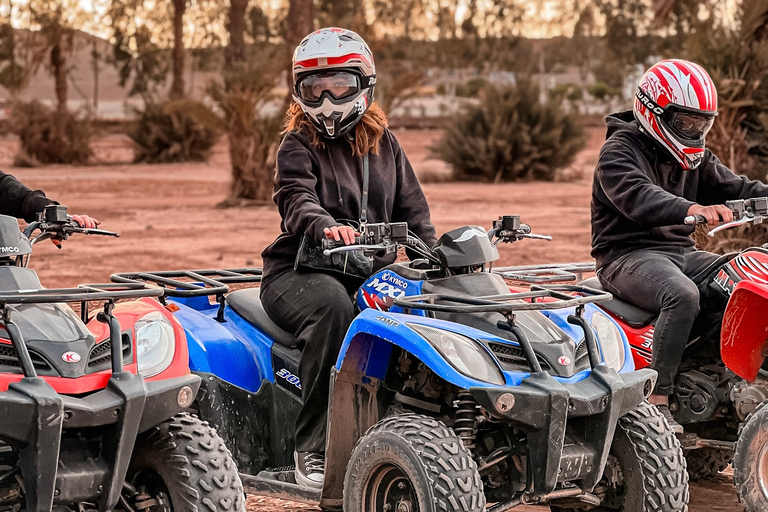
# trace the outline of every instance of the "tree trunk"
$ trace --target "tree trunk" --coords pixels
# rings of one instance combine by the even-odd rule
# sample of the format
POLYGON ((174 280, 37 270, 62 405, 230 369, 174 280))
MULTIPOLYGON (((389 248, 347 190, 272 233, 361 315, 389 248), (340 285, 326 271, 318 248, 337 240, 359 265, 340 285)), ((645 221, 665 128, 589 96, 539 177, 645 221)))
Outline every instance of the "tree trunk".
POLYGON ((292 53, 293 51, 304 38, 314 30, 314 0, 290 0, 285 27, 286 27, 284 36, 288 51, 292 53))
POLYGON ((273 192, 274 174, 273 166, 266 165, 267 155, 270 145, 269 141, 262 141, 254 131, 241 128, 239 129, 231 129, 228 134, 230 147, 230 155, 233 181, 230 196, 218 206, 224 207, 237 206, 248 203, 270 204, 273 192))
POLYGON ((183 20, 187 5, 187 0, 173 0, 174 14, 174 36, 173 59, 173 80, 170 95, 171 99, 178 99, 183 97, 185 89, 184 82, 184 66, 185 56, 183 36, 183 20))
POLYGON ((63 36, 57 43, 53 45, 50 55, 50 60, 55 82, 55 89, 57 101, 57 107, 59 111, 65 111, 67 108, 68 86, 67 81, 67 71, 66 54, 63 45, 63 36))
POLYGON ((246 24, 245 17, 249 0, 231 0, 228 23, 229 41, 225 56, 226 62, 226 66, 230 71, 239 64, 245 61, 245 44, 244 35, 246 24))

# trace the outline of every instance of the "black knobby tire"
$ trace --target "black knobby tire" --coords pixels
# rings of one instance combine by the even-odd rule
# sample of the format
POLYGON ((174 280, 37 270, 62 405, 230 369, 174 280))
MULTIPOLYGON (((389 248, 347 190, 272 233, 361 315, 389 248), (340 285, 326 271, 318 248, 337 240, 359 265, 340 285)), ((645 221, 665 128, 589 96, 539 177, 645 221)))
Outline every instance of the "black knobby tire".
POLYGON ((689 476, 692 481, 711 478, 726 469, 731 462, 733 455, 733 451, 706 447, 698 449, 685 451, 685 454, 689 476))
MULTIPOLYGON (((585 507, 567 508, 551 506, 552 512, 573 512, 573 510, 590 510, 594 512, 682 512, 688 511, 689 489, 685 458, 679 442, 658 410, 646 402, 620 419, 611 448, 612 459, 618 463, 623 482, 617 494, 612 488, 607 491, 603 506, 596 508, 585 507)), ((601 481, 598 488, 606 483, 601 481)))
MULTIPOLYGON (((399 499, 407 501, 409 505, 400 509, 415 512, 481 512, 485 510, 485 499, 482 482, 475 461, 454 432, 441 422, 426 416, 410 413, 386 418, 370 428, 358 442, 349 461, 346 472, 343 498, 344 512, 378 512, 383 504, 392 504, 399 499)), ((395 506, 389 509, 395 512, 399 508, 395 506)))
POLYGON ((746 512, 763 512, 768 510, 768 402, 764 402, 750 415, 740 427, 732 463, 734 475, 734 482, 739 500, 744 506, 746 512))
POLYGON ((174 512, 245 512, 245 500, 243 487, 231 454, 220 437, 208 423, 186 413, 181 413, 140 435, 136 442, 127 477, 128 482, 136 487, 164 487, 163 491, 168 495, 174 512))

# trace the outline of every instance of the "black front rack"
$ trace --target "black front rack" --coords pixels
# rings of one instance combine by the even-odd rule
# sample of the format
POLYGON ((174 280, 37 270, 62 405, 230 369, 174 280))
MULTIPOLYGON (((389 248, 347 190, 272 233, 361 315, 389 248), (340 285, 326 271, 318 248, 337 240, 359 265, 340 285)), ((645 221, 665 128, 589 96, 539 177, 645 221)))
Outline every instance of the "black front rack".
POLYGON ((112 274, 109 278, 115 283, 144 286, 148 284, 157 286, 161 296, 161 301, 165 302, 165 297, 174 297, 185 298, 207 296, 214 296, 219 304, 218 321, 223 322, 225 302, 224 296, 229 290, 229 284, 252 284, 261 282, 263 272, 261 268, 241 268, 237 269, 212 269, 157 271, 147 272, 120 273, 112 274))
POLYGON ((428 311, 450 313, 463 313, 496 312, 508 315, 520 311, 549 310, 583 306, 588 303, 610 301, 613 297, 610 293, 579 285, 543 285, 541 286, 531 286, 530 291, 488 296, 474 297, 444 294, 428 294, 404 297, 394 300, 394 304, 404 309, 416 309, 428 311), (547 301, 543 299, 554 299, 547 301))
POLYGON ((113 373, 123 372, 123 360, 120 325, 113 313, 116 301, 120 300, 162 296, 162 290, 140 283, 118 284, 106 283, 108 284, 83 284, 76 288, 5 291, 0 293, 0 308, 5 329, 16 352, 24 377, 37 377, 36 370, 20 330, 11 318, 13 309, 8 305, 59 303, 72 303, 79 302, 81 306, 81 317, 84 323, 88 320, 88 303, 93 302, 104 302, 103 309, 96 316, 97 321, 108 324, 110 334, 112 366, 113 373))
POLYGON ((517 266, 494 268, 493 272, 500 275, 506 279, 532 284, 581 282, 585 273, 595 273, 595 262, 585 262, 583 263, 549 264, 537 265, 517 266))
POLYGON ((584 306, 589 303, 609 301, 613 298, 610 293, 579 285, 543 285, 531 287, 531 291, 489 296, 473 297, 444 294, 426 294, 395 299, 393 304, 407 311, 418 310, 443 313, 471 313, 494 312, 503 314, 507 320, 497 322, 497 327, 511 332, 517 339, 532 372, 541 372, 542 368, 531 343, 522 329, 516 324, 515 313, 523 311, 538 311, 576 307, 575 313, 568 316, 567 321, 583 330, 591 367, 594 368, 601 363, 601 355, 591 328, 583 316, 584 306))

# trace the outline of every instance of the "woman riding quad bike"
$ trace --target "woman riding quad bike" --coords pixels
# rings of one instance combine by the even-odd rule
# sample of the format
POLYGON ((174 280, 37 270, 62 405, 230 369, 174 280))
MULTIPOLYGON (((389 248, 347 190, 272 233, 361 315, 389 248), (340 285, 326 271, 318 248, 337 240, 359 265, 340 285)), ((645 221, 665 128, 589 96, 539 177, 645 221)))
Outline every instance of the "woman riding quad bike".
POLYGON ((289 108, 284 138, 277 155, 277 169, 274 198, 282 217, 281 234, 263 253, 264 271, 261 292, 265 311, 276 324, 299 339, 303 351, 299 369, 304 404, 296 423, 296 476, 299 483, 322 487, 328 400, 328 375, 338 356, 344 334, 355 316, 350 297, 370 273, 395 260, 394 253, 376 261, 373 268, 350 257, 338 265, 328 265, 316 245, 325 238, 352 244, 357 232, 365 232, 367 222, 389 222, 408 221, 413 231, 431 246, 436 240, 426 201, 412 167, 393 134, 388 130, 385 115, 374 101, 375 67, 373 56, 365 42, 355 32, 337 28, 326 28, 308 35, 296 49, 293 60, 294 102, 289 108))

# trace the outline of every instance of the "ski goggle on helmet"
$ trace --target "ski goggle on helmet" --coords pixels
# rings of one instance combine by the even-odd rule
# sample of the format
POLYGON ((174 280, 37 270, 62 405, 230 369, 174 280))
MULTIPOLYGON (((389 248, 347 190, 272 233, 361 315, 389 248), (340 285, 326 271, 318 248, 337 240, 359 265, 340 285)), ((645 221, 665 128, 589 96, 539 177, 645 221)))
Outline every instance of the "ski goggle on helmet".
POLYGON ((373 95, 376 78, 373 56, 368 46, 358 34, 349 30, 338 28, 326 28, 317 31, 306 37, 295 50, 293 59, 294 101, 299 104, 314 127, 326 138, 337 138, 347 133, 358 123, 373 101, 373 95))
POLYGON ((704 157, 705 137, 713 125, 717 112, 717 91, 711 78, 701 66, 685 60, 674 59, 661 61, 650 68, 641 79, 635 99, 633 112, 642 128, 662 146, 668 150, 684 169, 696 169, 704 157))

